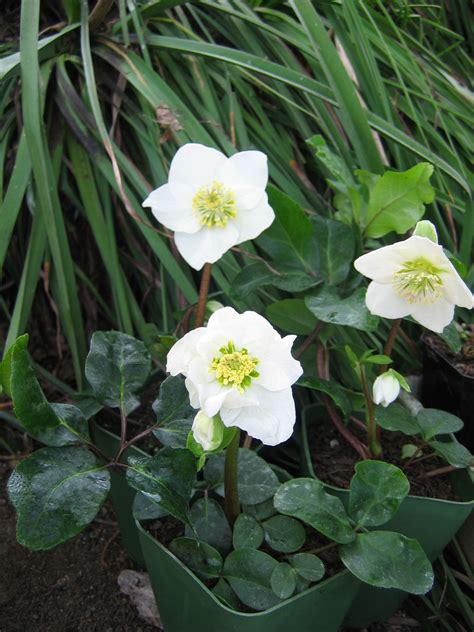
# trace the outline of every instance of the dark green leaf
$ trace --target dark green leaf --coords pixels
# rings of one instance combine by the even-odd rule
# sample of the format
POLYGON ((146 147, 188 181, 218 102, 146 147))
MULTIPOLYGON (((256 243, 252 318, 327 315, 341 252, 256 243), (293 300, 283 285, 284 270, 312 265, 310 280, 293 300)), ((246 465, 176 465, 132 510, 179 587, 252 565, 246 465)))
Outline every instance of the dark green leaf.
POLYGON ((352 266, 355 245, 354 240, 354 234, 350 226, 334 220, 317 216, 313 216, 311 220, 314 226, 315 239, 320 260, 320 273, 324 281, 330 285, 336 285, 345 280, 352 266))
POLYGON ((422 408, 415 419, 422 432, 423 437, 426 441, 430 441, 434 436, 453 433, 463 428, 464 425, 462 420, 458 417, 445 411, 434 409, 422 408))
POLYGON ((264 532, 262 528, 255 518, 248 514, 242 513, 238 516, 234 525, 233 536, 233 545, 234 549, 247 548, 251 548, 258 549, 262 543, 264 538, 264 532))
POLYGON ((163 517, 167 516, 168 514, 164 509, 146 495, 141 492, 136 492, 133 504, 133 517, 140 521, 156 520, 163 517))
POLYGON ((243 511, 253 517, 258 521, 262 521, 267 519, 276 513, 273 503, 273 497, 262 503, 251 505, 243 505, 243 511))
POLYGON ((157 399, 153 403, 152 407, 158 421, 162 427, 170 426, 170 422, 177 420, 194 418, 196 412, 191 407, 189 401, 189 395, 185 385, 184 379, 180 376, 169 376, 162 382, 157 399))
POLYGON ((298 553, 288 558, 291 564, 300 577, 308 581, 313 582, 319 581, 325 575, 325 568, 323 562, 316 555, 308 553, 298 553))
POLYGON ((300 386, 320 391, 329 396, 340 409, 346 418, 349 415, 352 409, 351 403, 347 395, 339 386, 336 382, 329 381, 316 378, 307 379, 303 378, 296 383, 300 386))
POLYGON ((351 481, 349 501, 349 513, 358 526, 378 526, 386 523, 396 514, 401 503, 408 494, 410 487, 408 480, 402 471, 397 467, 391 464, 379 461, 363 461, 356 464, 355 468, 356 472, 351 481))
POLYGON ((95 332, 92 337, 90 350, 86 360, 85 372, 86 377, 98 400, 108 406, 121 408, 126 416, 141 404, 135 394, 142 388, 150 372, 151 366, 151 361, 148 351, 143 343, 128 335, 119 332, 111 331, 109 332, 95 332))
POLYGON ((379 406, 375 406, 375 422, 383 429, 391 431, 398 431, 410 436, 415 435, 420 433, 420 429, 416 421, 416 418, 402 405, 394 403, 387 407, 379 406))
POLYGON ((271 588, 271 575, 278 562, 268 555, 260 551, 251 548, 236 550, 229 554, 224 563, 223 576, 227 579, 240 600, 249 607, 259 611, 267 609, 275 605, 280 601, 271 588))
POLYGON ((235 593, 232 589, 227 581, 221 578, 220 578, 212 590, 213 594, 225 605, 230 608, 234 610, 239 610, 240 603, 235 593))
POLYGON ((329 538, 340 543, 346 543, 354 540, 355 534, 340 499, 325 492, 321 483, 312 478, 297 478, 281 485, 275 495, 274 500, 275 508, 281 513, 295 517, 311 526, 329 538))
POLYGON ((255 291, 264 286, 272 286, 285 291, 298 292, 302 292, 318 284, 322 281, 300 270, 286 266, 274 266, 275 272, 271 271, 263 262, 257 262, 247 266, 240 271, 233 280, 231 290, 231 295, 234 300, 245 300, 251 292, 255 291))
POLYGON ((317 320, 307 307, 303 299, 286 299, 272 303, 268 306, 265 313, 270 322, 284 331, 299 335, 306 335, 312 332, 317 323, 317 320))
POLYGON ((196 473, 196 465, 194 456, 187 449, 175 449, 166 447, 152 457, 142 457, 132 456, 128 458, 127 480, 132 487, 144 493, 151 501, 155 502, 167 512, 190 526, 188 511, 188 505, 193 489, 196 473))
POLYGON ((228 553, 231 548, 232 540, 232 534, 225 513, 221 507, 215 500, 204 497, 195 501, 192 506, 189 515, 190 522, 194 531, 195 535, 188 526, 184 535, 201 540, 212 546, 224 555, 228 553))
POLYGON ((355 184, 353 177, 346 164, 338 155, 329 149, 325 140, 322 136, 318 134, 310 138, 306 141, 315 151, 316 156, 325 166, 331 175, 338 181, 342 183, 346 186, 354 186, 355 184))
POLYGON ((446 343, 452 352, 456 354, 460 352, 462 347, 461 339, 455 322, 453 321, 447 326, 443 329, 442 333, 438 334, 446 343))
POLYGON ((293 518, 281 515, 277 515, 262 524, 265 532, 265 542, 273 549, 280 552, 287 553, 295 552, 301 548, 305 542, 306 536, 305 530, 302 524, 293 518))
POLYGON ((17 466, 8 481, 8 494, 18 514, 17 537, 19 542, 30 549, 37 550, 49 549, 78 534, 93 520, 106 498, 110 487, 110 477, 105 465, 101 464, 91 452, 80 446, 70 446, 61 448, 44 448, 35 452, 17 466))
POLYGON ((419 543, 400 534, 386 531, 374 531, 358 534, 354 542, 339 547, 341 558, 346 567, 357 577, 368 584, 382 588, 395 588, 415 594, 424 594, 431 589, 434 577, 431 565, 419 543))
POLYGON ((274 593, 281 599, 287 599, 293 594, 296 588, 296 574, 293 568, 288 563, 282 562, 277 565, 274 569, 271 576, 271 586, 274 593))
POLYGON ((451 465, 458 468, 463 468, 472 466, 474 463, 474 458, 471 454, 468 449, 456 441, 445 442, 437 441, 430 441, 429 444, 430 448, 434 451, 451 465))
POLYGON ((183 562, 186 566, 200 577, 206 579, 219 577, 222 570, 223 561, 219 551, 208 544, 202 541, 193 538, 181 537, 173 540, 170 544, 169 548, 171 552, 183 562))
POLYGON ((315 294, 310 295, 305 298, 305 302, 307 307, 316 318, 324 322, 351 327, 365 331, 374 331, 378 326, 379 319, 369 313, 365 303, 365 298, 366 290, 361 287, 350 296, 344 299, 339 297, 335 289, 331 288, 325 286, 315 294))
POLYGON ((168 422, 166 426, 160 427, 153 431, 153 433, 156 437, 164 446, 176 448, 186 448, 188 436, 192 426, 193 420, 189 418, 185 419, 178 419, 168 422))

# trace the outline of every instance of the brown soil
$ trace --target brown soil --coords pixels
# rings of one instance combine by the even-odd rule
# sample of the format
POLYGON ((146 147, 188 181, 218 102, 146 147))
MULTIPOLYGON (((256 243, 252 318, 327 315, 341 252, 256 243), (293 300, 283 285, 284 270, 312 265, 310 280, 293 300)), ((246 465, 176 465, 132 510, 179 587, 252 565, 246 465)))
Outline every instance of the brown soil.
MULTIPOLYGON (((337 487, 348 488, 354 472, 354 468, 360 457, 338 432, 334 425, 326 417, 321 417, 310 422, 307 428, 308 440, 314 471, 320 480, 337 487)), ((449 482, 449 477, 445 475, 431 478, 422 478, 423 474, 446 465, 443 460, 435 456, 408 467, 405 472, 410 482, 410 494, 417 496, 424 496, 447 500, 457 500, 449 482)), ((402 468, 406 464, 406 460, 401 460, 401 449, 404 444, 413 442, 413 438, 397 432, 382 431, 383 460, 402 468)), ((366 442, 367 438, 357 426, 351 424, 351 430, 361 441, 366 442)))

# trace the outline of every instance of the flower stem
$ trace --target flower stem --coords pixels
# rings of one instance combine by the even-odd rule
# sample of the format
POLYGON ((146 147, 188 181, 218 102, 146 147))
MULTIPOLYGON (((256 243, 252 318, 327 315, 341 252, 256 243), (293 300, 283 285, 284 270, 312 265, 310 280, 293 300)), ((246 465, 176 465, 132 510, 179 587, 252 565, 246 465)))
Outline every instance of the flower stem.
POLYGON ((212 264, 206 263, 204 266, 202 274, 199 295, 198 302, 196 311, 195 326, 197 328, 202 326, 204 322, 205 312, 207 299, 209 288, 211 273, 212 264))
MULTIPOLYGON (((389 356, 391 355, 396 337, 400 327, 402 319, 401 318, 393 320, 389 334, 384 347, 384 355, 389 356)), ((388 365, 382 365, 379 370, 379 374, 384 373, 388 369, 388 365)))
POLYGON ((380 443, 379 435, 375 421, 374 414, 374 408, 372 399, 370 395, 364 367, 362 363, 360 366, 360 374, 366 406, 367 432, 368 432, 369 446, 372 457, 380 457, 382 450, 380 443))
POLYGON ((225 458, 224 484, 225 492, 225 512, 229 523, 232 528, 236 519, 240 512, 240 504, 238 490, 238 459, 239 449, 240 431, 237 429, 233 438, 226 451, 225 458))

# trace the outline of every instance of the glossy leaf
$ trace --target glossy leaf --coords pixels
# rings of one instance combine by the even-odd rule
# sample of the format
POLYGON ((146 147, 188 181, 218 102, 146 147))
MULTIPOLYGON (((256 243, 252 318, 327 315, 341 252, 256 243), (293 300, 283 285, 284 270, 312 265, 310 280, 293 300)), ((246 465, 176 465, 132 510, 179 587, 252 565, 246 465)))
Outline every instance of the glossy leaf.
POLYGON ((336 382, 329 381, 318 378, 301 378, 297 384, 301 386, 322 392, 329 396, 340 409, 346 418, 349 415, 352 409, 351 402, 346 394, 336 382))
POLYGON ((169 376, 162 382, 157 399, 153 403, 152 407, 158 421, 164 430, 172 422, 176 420, 187 419, 194 417, 196 412, 191 407, 189 401, 189 395, 185 385, 184 379, 180 376, 169 376))
POLYGON ((320 558, 313 554, 307 553, 297 553, 289 558, 290 563, 298 574, 300 576, 304 579, 311 582, 319 581, 325 575, 325 568, 323 563, 320 558))
POLYGON ((436 436, 445 434, 454 433, 462 429, 464 425, 462 420, 458 417, 445 411, 434 409, 422 408, 415 419, 420 428, 424 439, 429 441, 436 436))
POLYGON ((281 599, 287 599, 295 592, 296 586, 296 574, 294 569, 286 562, 281 562, 274 569, 271 576, 271 586, 274 593, 281 599))
POLYGON ((375 420, 378 425, 385 430, 401 432, 408 436, 415 435, 420 433, 420 428, 414 416, 406 408, 395 402, 387 407, 379 406, 375 406, 375 420))
POLYGON ((367 527, 383 525, 391 519, 397 512, 401 503, 409 493, 410 485, 404 473, 397 467, 385 462, 368 460, 357 463, 355 467, 356 472, 351 481, 349 501, 349 514, 358 525, 367 527))
POLYGON ((232 541, 232 534, 225 513, 221 507, 215 500, 206 497, 197 499, 193 504, 189 513, 189 519, 194 531, 195 536, 189 527, 186 528, 186 536, 201 540, 212 546, 224 555, 231 549, 232 541))
POLYGON ((316 293, 305 298, 305 303, 307 307, 316 318, 324 322, 351 327, 365 331, 373 331, 377 328, 379 320, 378 317, 371 315, 368 310, 365 303, 365 289, 360 288, 347 298, 340 298, 337 293, 336 290, 325 286, 316 293))
POLYGON ((231 552, 224 562, 223 577, 228 581, 239 598, 245 605, 256 610, 265 610, 277 604, 280 600, 274 593, 271 586, 271 576, 278 562, 266 553, 250 548, 246 549, 242 548, 231 552))
POLYGON ((262 525, 264 529, 266 543, 274 550, 285 553, 290 553, 299 550, 304 544, 306 537, 304 526, 298 521, 288 516, 276 515, 268 520, 262 525))
POLYGON ((143 343, 128 335, 119 332, 112 331, 108 332, 95 332, 92 337, 90 350, 86 360, 85 371, 86 377, 98 400, 108 406, 120 408, 127 415, 138 407, 140 403, 136 394, 143 386, 150 372, 151 366, 151 361, 148 351, 143 343))
POLYGON ((192 426, 193 421, 190 417, 185 419, 176 419, 167 423, 166 426, 156 428, 153 433, 163 446, 175 448, 185 448, 187 443, 188 436, 192 426))
POLYGON ((93 453, 78 445, 60 448, 43 448, 33 453, 16 467, 8 482, 8 491, 10 499, 18 513, 17 538, 20 543, 33 550, 49 549, 67 540, 81 532, 94 518, 107 497, 110 487, 110 477, 106 467, 97 460, 93 453))
POLYGON ((354 256, 355 241, 353 231, 351 227, 338 221, 328 218, 313 216, 311 220, 314 226, 315 239, 319 256, 319 265, 320 273, 324 281, 330 285, 337 285, 344 281, 351 269, 354 256))
POLYGON ((140 521, 155 520, 167 516, 168 514, 164 509, 142 492, 137 492, 135 495, 132 509, 134 518, 140 521))
POLYGON ((386 531, 373 531, 358 534, 354 542, 339 547, 341 558, 345 566, 359 579, 373 586, 384 588, 395 588, 415 594, 424 594, 431 589, 434 577, 431 565, 419 543, 400 534, 386 531))
POLYGON ((294 292, 302 292, 318 284, 321 280, 302 271, 288 266, 277 266, 273 263, 274 273, 264 262, 257 262, 247 266, 240 271, 233 280, 231 290, 232 297, 236 300, 245 300, 251 292, 253 292, 264 286, 271 286, 282 290, 294 292))
POLYGON ((258 549, 262 544, 264 537, 264 532, 261 526, 253 516, 245 513, 240 513, 235 522, 233 530, 233 545, 234 549, 247 548, 251 548, 258 549))
POLYGON ((173 540, 170 544, 169 548, 171 552, 183 562, 186 566, 200 577, 206 579, 215 578, 219 577, 222 570, 223 562, 221 554, 216 549, 205 542, 193 538, 181 537, 173 540))
POLYGON ((472 466, 474 463, 474 458, 473 456, 466 447, 456 441, 445 442, 437 441, 430 441, 428 446, 451 465, 458 468, 463 468, 472 466))
POLYGON ((253 517, 258 521, 262 521, 268 519, 276 513, 273 503, 273 497, 261 503, 252 505, 243 505, 243 511, 253 517))
POLYGON ((311 526, 329 538, 340 543, 346 543, 354 540, 355 534, 340 499, 325 492, 321 483, 312 478, 297 478, 281 485, 275 495, 274 504, 278 512, 294 517, 311 526))
POLYGON ((307 335, 313 330, 317 323, 317 319, 315 317, 307 307, 303 299, 285 299, 271 304, 266 308, 266 316, 272 324, 286 332, 301 335, 307 335))
POLYGON ((216 584, 212 589, 213 594, 225 605, 229 608, 235 610, 239 610, 240 603, 235 593, 227 581, 222 578, 220 578, 216 584))

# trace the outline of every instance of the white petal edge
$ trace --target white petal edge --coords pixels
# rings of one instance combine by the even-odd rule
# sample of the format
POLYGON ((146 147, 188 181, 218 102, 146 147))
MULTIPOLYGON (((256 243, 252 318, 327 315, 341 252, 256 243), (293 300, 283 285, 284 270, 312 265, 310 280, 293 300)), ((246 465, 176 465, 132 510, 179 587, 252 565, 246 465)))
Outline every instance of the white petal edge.
POLYGON ((228 158, 226 162, 221 165, 218 176, 219 180, 228 186, 234 189, 240 186, 249 187, 253 187, 263 190, 266 188, 268 181, 268 162, 267 157, 263 152, 251 150, 247 151, 239 152, 228 158))
POLYGON ((202 228, 198 232, 191 234, 176 232, 174 236, 176 245, 181 255, 190 266, 196 270, 200 270, 206 263, 214 263, 220 259, 228 250, 237 244, 238 230, 229 223, 225 228, 202 228))
POLYGON ((175 343, 168 353, 166 370, 173 376, 180 374, 186 375, 190 364, 196 355, 196 345, 199 339, 204 335, 206 330, 204 327, 200 327, 191 331, 175 343))
POLYGON ((391 319, 401 318, 410 315, 413 309, 413 305, 397 294, 391 284, 384 284, 373 281, 368 286, 365 300, 367 307, 372 314, 391 319))
POLYGON ((201 229, 201 225, 192 209, 192 191, 187 185, 175 184, 166 184, 152 191, 143 203, 142 207, 151 207, 154 217, 162 224, 171 230, 189 233, 194 233, 201 229))
POLYGON ((170 183, 176 182, 190 185, 194 189, 211 182, 216 179, 221 167, 227 162, 227 158, 224 154, 217 150, 197 143, 189 143, 179 148, 170 165, 169 178, 170 183))
POLYGON ((232 224, 237 228, 239 234, 237 243, 241 243, 253 239, 257 237, 272 224, 275 218, 275 213, 268 203, 268 199, 265 193, 259 203, 253 208, 249 210, 238 210, 236 217, 232 220, 232 224))
POLYGON ((441 333, 446 326, 449 325, 453 318, 454 314, 454 307, 453 303, 447 301, 442 298, 436 302, 413 306, 411 314, 415 320, 426 328, 437 333, 441 333))

